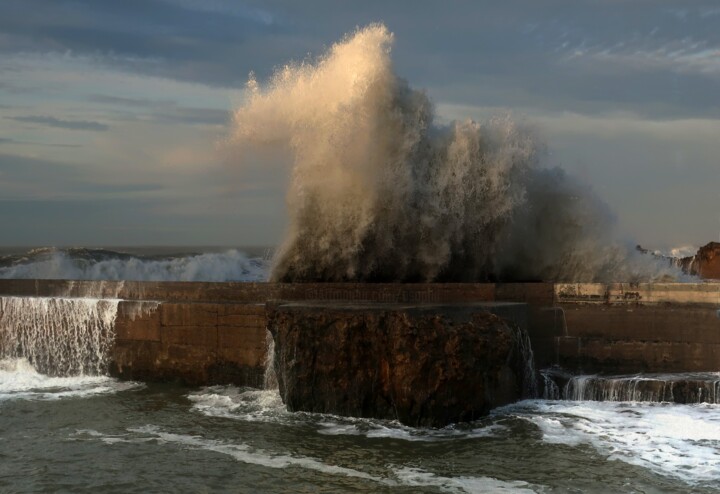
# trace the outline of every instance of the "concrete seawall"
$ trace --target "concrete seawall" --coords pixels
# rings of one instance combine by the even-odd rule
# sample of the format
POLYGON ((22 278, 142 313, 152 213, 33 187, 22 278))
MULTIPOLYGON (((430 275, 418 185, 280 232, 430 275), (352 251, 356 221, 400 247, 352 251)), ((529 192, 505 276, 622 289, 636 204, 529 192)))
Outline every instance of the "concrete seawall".
POLYGON ((158 380, 180 380, 190 384, 221 383, 256 386, 262 384, 266 346, 265 304, 270 301, 356 301, 382 303, 443 304, 497 301, 525 303, 525 316, 538 367, 558 364, 573 372, 631 373, 646 372, 720 371, 720 283, 674 284, 561 284, 539 283, 489 284, 320 284, 129 282, 106 282, 51 280, 0 280, 0 297, 81 297, 121 299, 115 326, 116 336, 111 358, 113 374, 124 378, 158 380))

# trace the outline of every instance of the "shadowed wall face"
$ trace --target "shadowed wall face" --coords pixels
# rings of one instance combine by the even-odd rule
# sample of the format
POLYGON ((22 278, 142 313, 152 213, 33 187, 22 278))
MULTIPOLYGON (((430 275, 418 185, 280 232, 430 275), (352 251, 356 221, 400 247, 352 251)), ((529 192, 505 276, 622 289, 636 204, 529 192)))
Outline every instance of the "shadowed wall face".
MULTIPOLYGON (((572 372, 658 372, 719 371, 720 359, 720 283, 580 284, 519 283, 511 284, 300 284, 120 282, 73 282, 58 280, 0 280, 0 297, 21 297, 42 302, 46 297, 119 299, 114 324, 115 344, 110 350, 110 368, 116 375, 136 379, 164 380, 178 379, 195 384, 220 383, 260 386, 263 380, 266 345, 265 303, 272 300, 301 301, 342 301, 398 303, 419 307, 456 303, 470 304, 485 301, 512 301, 527 304, 527 324, 537 365, 541 368, 560 363, 572 372)), ((511 312, 500 315, 523 325, 511 312)), ((0 313, 1 332, 9 328, 0 313)))

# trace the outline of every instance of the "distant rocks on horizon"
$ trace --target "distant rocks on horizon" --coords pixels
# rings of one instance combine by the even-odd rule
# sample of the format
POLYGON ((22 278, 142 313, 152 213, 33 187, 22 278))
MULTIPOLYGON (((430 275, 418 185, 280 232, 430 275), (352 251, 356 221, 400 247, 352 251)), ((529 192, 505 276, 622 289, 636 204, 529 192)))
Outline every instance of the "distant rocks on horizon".
POLYGON ((657 254, 638 245, 637 250, 643 253, 654 255, 665 258, 674 265, 680 267, 684 273, 706 279, 715 279, 720 280, 720 242, 711 242, 699 248, 695 255, 684 257, 673 257, 657 254))

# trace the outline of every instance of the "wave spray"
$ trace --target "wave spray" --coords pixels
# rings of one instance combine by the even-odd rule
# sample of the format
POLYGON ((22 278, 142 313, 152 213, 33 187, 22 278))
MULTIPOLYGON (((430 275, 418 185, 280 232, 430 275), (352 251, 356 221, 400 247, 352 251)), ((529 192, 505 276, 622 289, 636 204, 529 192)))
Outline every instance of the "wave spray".
POLYGON ((380 23, 353 32, 316 61, 285 65, 262 87, 251 75, 244 103, 235 111, 230 139, 240 161, 260 150, 286 148, 293 158, 292 176, 287 198, 290 221, 287 235, 275 258, 270 280, 279 281, 475 281, 525 279, 592 281, 649 277, 657 271, 657 265, 631 262, 631 250, 607 242, 612 219, 599 199, 560 170, 539 167, 543 151, 531 131, 508 118, 496 118, 482 124, 468 120, 442 127, 434 122, 433 106, 424 92, 415 90, 394 73, 390 53, 394 36, 380 23))

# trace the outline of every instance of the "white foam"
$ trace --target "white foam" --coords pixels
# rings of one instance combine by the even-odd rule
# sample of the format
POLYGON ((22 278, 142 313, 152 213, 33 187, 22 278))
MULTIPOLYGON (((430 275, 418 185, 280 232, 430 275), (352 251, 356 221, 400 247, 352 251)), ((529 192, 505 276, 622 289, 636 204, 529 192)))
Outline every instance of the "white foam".
POLYGON ((464 492, 469 493, 515 493, 524 494, 536 492, 531 484, 521 481, 503 481, 489 477, 471 477, 467 476, 447 477, 438 475, 415 468, 404 467, 396 469, 394 473, 402 484, 410 486, 425 487, 436 487, 445 492, 458 493, 464 492))
POLYGON ((576 402, 552 402, 532 401, 504 408, 496 413, 512 413, 537 425, 543 435, 543 441, 574 446, 586 443, 611 459, 647 468, 659 474, 674 477, 692 484, 714 481, 720 478, 720 406, 707 404, 691 405, 676 405, 652 403, 576 402))
POLYGON ((32 400, 52 400, 73 397, 86 397, 100 394, 113 393, 139 387, 140 383, 128 382, 121 382, 106 376, 91 376, 51 377, 38 373, 32 365, 25 359, 0 359, 0 401, 21 399, 32 400))
POLYGON ((314 458, 284 454, 270 453, 259 449, 255 449, 244 443, 237 443, 208 439, 197 436, 166 432, 154 426, 147 426, 127 429, 131 432, 141 434, 165 443, 177 444, 194 449, 199 449, 224 454, 244 463, 276 469, 282 469, 293 466, 316 471, 332 475, 339 475, 364 479, 387 484, 387 480, 355 469, 327 464, 314 458))
POLYGON ((27 358, 38 371, 51 375, 60 376, 102 374, 107 370, 109 348, 113 342, 115 322, 119 300, 115 299, 23 297, 0 297, 0 358, 27 358))
POLYGON ((41 257, 28 262, 0 268, 0 278, 47 279, 118 280, 159 281, 265 281, 267 277, 267 262, 260 259, 250 259, 242 252, 233 249, 220 253, 211 253, 154 260, 132 257, 114 258, 95 260, 73 258, 62 250, 50 250, 41 257))
POLYGON ((284 405, 277 390, 240 389, 233 386, 212 386, 188 395, 188 399, 193 403, 193 409, 208 416, 231 418, 253 422, 282 422, 292 417, 284 405))
POLYGON ((497 424, 481 426, 452 425, 441 429, 417 428, 405 426, 396 421, 338 416, 329 414, 292 413, 287 411, 277 390, 243 390, 230 386, 213 386, 188 395, 188 399, 193 403, 193 409, 208 416, 229 418, 251 422, 265 422, 282 424, 305 423, 311 422, 317 425, 319 434, 331 436, 350 435, 372 438, 385 438, 416 442, 421 441, 439 441, 466 438, 492 437, 507 430, 504 426, 497 424))
POLYGON ((447 477, 416 468, 389 465, 388 476, 378 476, 353 468, 329 464, 312 457, 265 451, 246 444, 205 438, 200 436, 168 432, 152 425, 127 428, 128 434, 104 434, 95 430, 77 430, 73 437, 77 439, 90 438, 111 445, 122 443, 141 443, 156 442, 160 444, 169 444, 196 450, 208 451, 225 455, 243 463, 274 469, 283 469, 294 467, 319 472, 323 474, 356 478, 387 486, 435 487, 444 492, 459 493, 530 493, 535 492, 532 485, 522 481, 503 481, 488 477, 475 477, 469 476, 447 477))

